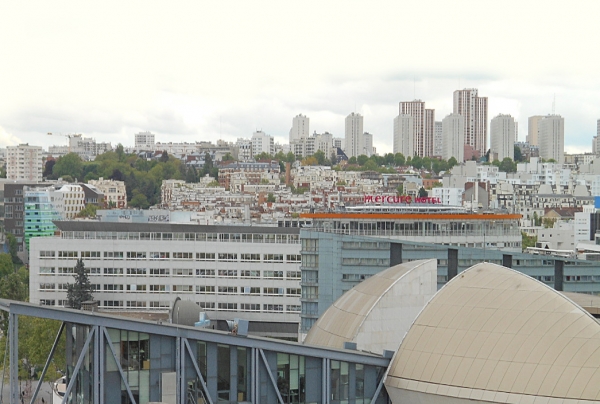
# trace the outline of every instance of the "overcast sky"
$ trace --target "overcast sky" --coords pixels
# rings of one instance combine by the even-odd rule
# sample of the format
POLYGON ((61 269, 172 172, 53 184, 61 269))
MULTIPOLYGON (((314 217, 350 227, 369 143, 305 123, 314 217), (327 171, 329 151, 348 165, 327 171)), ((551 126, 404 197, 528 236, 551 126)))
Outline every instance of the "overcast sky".
POLYGON ((489 97, 489 119, 500 113, 512 114, 519 123, 519 140, 525 140, 528 116, 551 114, 555 95, 555 112, 565 117, 565 144, 568 152, 590 151, 600 113, 600 1, 438 1, 221 1, 94 1, 0 1, 0 147, 23 142, 45 146, 67 143, 65 138, 45 133, 81 133, 96 140, 133 146, 134 133, 145 130, 155 133, 158 142, 249 138, 258 128, 286 144, 293 117, 300 113, 310 117, 310 130, 344 136, 344 118, 353 110, 364 115, 364 130, 373 134, 378 153, 392 152, 393 119, 398 113, 398 102, 420 99, 436 111, 436 121, 452 112, 452 91, 464 88, 479 88, 479 95, 489 97))

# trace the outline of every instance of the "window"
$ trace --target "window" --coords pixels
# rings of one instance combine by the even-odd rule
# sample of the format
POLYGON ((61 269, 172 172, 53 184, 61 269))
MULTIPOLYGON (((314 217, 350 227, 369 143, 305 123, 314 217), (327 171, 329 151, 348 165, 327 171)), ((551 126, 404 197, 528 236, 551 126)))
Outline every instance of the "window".
POLYGON ((219 253, 218 255, 218 259, 219 261, 232 262, 236 262, 238 257, 237 253, 219 253))
POLYGON ((260 278, 260 271, 258 270, 242 270, 241 273, 241 277, 244 278, 253 278, 257 279, 260 278))
POLYGON ((237 303, 218 303, 218 309, 221 310, 237 310, 237 303))
POLYGON ((149 285, 149 291, 152 292, 156 293, 163 292, 167 292, 170 290, 169 285, 149 285))
POLYGON ((149 255, 150 260, 169 259, 170 255, 170 253, 168 252, 150 252, 149 255))
POLYGON ((146 252, 127 252, 127 259, 145 259, 146 257, 146 252))
POLYGON ((170 302, 166 301, 152 301, 150 302, 149 303, 149 307, 152 308, 170 308, 170 302))
POLYGON ((182 292, 186 293, 189 292, 193 292, 193 286, 191 285, 173 285, 173 291, 176 292, 182 292))
POLYGON ((146 268, 127 268, 127 274, 130 275, 143 275, 143 276, 147 274, 147 272, 146 268))
POLYGON ((261 255, 259 254, 241 254, 241 262, 260 262, 261 260, 261 255))
POLYGON ((126 304, 127 307, 134 307, 141 308, 146 307, 146 306, 145 302, 141 301, 127 301, 126 304))
POLYGON ((200 277, 215 277, 215 270, 213 269, 197 269, 196 271, 196 275, 200 277))
POLYGON ((301 242, 301 249, 304 251, 316 252, 318 249, 317 239, 302 239, 301 242))
POLYGON ((237 294, 238 288, 234 286, 219 286, 218 289, 218 293, 221 294, 237 294))
POLYGON ((263 306, 263 310, 269 312, 283 312, 283 305, 279 304, 264 304, 263 306))
POLYGON ((173 275, 176 276, 192 276, 194 271, 193 269, 188 269, 174 268, 173 271, 173 275))
POLYGON ((103 301, 103 305, 106 307, 123 307, 123 302, 121 301, 103 301))
POLYGON ((59 259, 71 259, 78 258, 77 251, 59 251, 58 254, 59 259))
POLYGON ((263 257, 265 262, 271 262, 282 263, 283 261, 283 254, 265 254, 263 257))
POLYGON ((286 262, 290 262, 299 263, 301 262, 301 255, 297 254, 292 254, 294 255, 289 254, 287 255, 286 256, 286 262))
POLYGON ((198 302, 199 306, 203 309, 214 309, 215 307, 215 303, 213 302, 198 302))
POLYGON ((55 251, 40 251, 40 258, 54 258, 55 256, 55 251))
POLYGON ((170 269, 160 268, 151 268, 150 271, 150 275, 159 276, 166 276, 170 275, 170 269))
POLYGON ((127 291, 136 292, 145 292, 146 290, 146 285, 130 284, 132 285, 127 285, 126 288, 127 291))
POLYGON ((221 277, 237 277, 237 270, 233 270, 229 269, 230 270, 219 270, 218 272, 218 276, 221 277))
POLYGON ((40 283, 39 289, 42 290, 54 290, 55 288, 55 284, 53 283, 40 283))
POLYGON ((189 252, 173 252, 172 257, 173 255, 173 259, 184 259, 189 260, 193 259, 193 253, 189 252))
POLYGON ((94 268, 88 268, 89 274, 93 275, 97 275, 101 274, 101 269, 96 267, 92 267, 94 268))
POLYGON ((289 279, 301 279, 301 271, 286 271, 286 278, 289 279))
POLYGON ((211 294, 215 293, 215 287, 213 286, 196 286, 196 293, 203 294, 211 294))
POLYGON ((301 265, 304 267, 318 267, 318 256, 316 255, 308 255, 304 254, 303 256, 302 254, 302 261, 301 265))
POLYGON ((121 259, 123 259, 124 255, 125 254, 121 251, 116 251, 112 252, 108 251, 110 252, 104 252, 104 258, 121 259))
POLYGON ((302 298, 305 299, 314 299, 318 298, 318 287, 314 286, 306 286, 302 288, 302 298))
POLYGON ((75 270, 71 267, 59 267, 57 272, 58 272, 59 275, 69 275, 73 274, 73 270, 75 270))
POLYGON ((286 291, 286 295, 291 296, 300 296, 301 294, 301 289, 299 288, 287 288, 286 291))
POLYGON ((263 294, 266 295, 275 296, 279 296, 283 295, 283 288, 264 287, 263 290, 263 294))
POLYGON ((196 253, 196 260, 205 261, 214 261, 215 259, 215 253, 196 253))
POLYGON ((241 304, 240 305, 240 310, 243 311, 260 311, 260 304, 253 304, 243 303, 241 304))
POLYGON ((81 254, 81 258, 95 258, 99 259, 101 256, 99 251, 82 251, 81 254))
POLYGON ((299 305, 286 305, 286 311, 288 312, 299 313, 301 310, 301 306, 299 305))
POLYGON ((241 293, 246 294, 260 295, 260 287, 251 287, 247 286, 241 288, 241 293))
POLYGON ((107 275, 123 275, 123 268, 104 268, 104 274, 107 275))
POLYGON ((55 304, 55 300, 51 299, 40 299, 40 305, 47 306, 54 306, 55 304))
POLYGON ((104 291, 123 291, 123 285, 119 284, 105 284, 103 288, 104 291))
POLYGON ((55 272, 55 268, 53 267, 40 267, 39 272, 40 275, 45 275, 54 274, 55 272))
POLYGON ((283 278, 283 271, 277 271, 265 270, 267 271, 263 271, 263 277, 266 278, 273 278, 277 279, 279 278, 283 278))

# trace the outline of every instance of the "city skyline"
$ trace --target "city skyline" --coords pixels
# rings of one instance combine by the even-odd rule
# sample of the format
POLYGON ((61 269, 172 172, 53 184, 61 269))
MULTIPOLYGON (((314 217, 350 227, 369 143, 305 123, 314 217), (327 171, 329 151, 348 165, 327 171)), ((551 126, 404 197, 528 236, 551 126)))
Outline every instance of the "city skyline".
POLYGON ((375 7, 350 7, 345 3, 310 4, 294 7, 271 2, 232 5, 216 4, 208 8, 192 2, 173 4, 149 3, 144 8, 115 2, 93 5, 65 1, 50 5, 42 2, 4 5, 0 21, 8 34, 0 38, 0 50, 5 57, 0 69, 0 146, 13 145, 22 142, 44 146, 64 144, 65 140, 45 133, 81 133, 100 142, 131 143, 134 134, 150 130, 162 142, 233 141, 259 130, 275 137, 275 142, 288 143, 292 117, 302 114, 310 118, 311 132, 330 132, 336 137, 344 137, 344 118, 353 111, 364 116, 364 130, 373 134, 374 146, 380 154, 392 152, 393 126, 399 102, 421 98, 439 119, 453 112, 452 95, 455 91, 473 87, 489 100, 488 122, 499 114, 511 114, 519 124, 519 141, 525 140, 529 116, 557 113, 565 118, 566 152, 590 151, 600 111, 600 80, 588 60, 596 38, 594 16, 600 9, 599 3, 587 1, 572 6, 568 16, 543 2, 507 2, 493 10, 494 19, 486 5, 464 1, 452 4, 437 1, 409 5, 384 2, 375 7), (428 15, 428 29, 417 42, 403 42, 401 52, 392 51, 394 41, 423 29, 418 17, 398 24, 397 17, 403 14, 428 15), (544 59, 539 51, 550 44, 561 51, 561 58, 544 59), (456 53, 467 40, 472 53, 467 62, 456 53), (456 19, 469 16, 469 26, 456 25, 456 19), (561 29, 546 30, 548 22, 560 25, 561 29))

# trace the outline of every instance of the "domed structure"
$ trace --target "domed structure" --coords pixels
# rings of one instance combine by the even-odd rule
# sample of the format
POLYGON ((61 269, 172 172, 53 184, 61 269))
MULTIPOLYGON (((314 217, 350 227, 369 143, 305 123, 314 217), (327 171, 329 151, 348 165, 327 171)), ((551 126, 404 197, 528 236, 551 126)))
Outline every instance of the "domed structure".
POLYGON ((328 309, 324 312, 306 336, 303 343, 335 348, 344 348, 344 342, 356 342, 358 350, 381 354, 385 350, 396 351, 402 339, 418 314, 437 291, 437 260, 422 260, 409 262, 391 267, 365 280, 344 294, 328 309))
POLYGON ((563 295, 524 274, 491 263, 482 263, 462 272, 439 291, 430 301, 416 319, 401 344, 388 370, 385 386, 392 401, 396 403, 532 403, 573 403, 598 402, 600 398, 600 325, 592 316, 563 295))

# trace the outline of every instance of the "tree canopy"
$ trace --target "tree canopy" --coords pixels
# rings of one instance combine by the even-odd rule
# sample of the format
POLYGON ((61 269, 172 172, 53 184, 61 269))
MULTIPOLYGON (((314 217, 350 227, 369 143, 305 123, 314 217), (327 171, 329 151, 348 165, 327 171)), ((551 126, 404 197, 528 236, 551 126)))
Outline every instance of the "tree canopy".
POLYGON ((73 275, 76 282, 67 284, 67 300, 69 307, 76 309, 81 309, 83 302, 93 300, 92 290, 92 286, 89 280, 88 271, 86 270, 82 259, 79 259, 74 269, 73 275))

